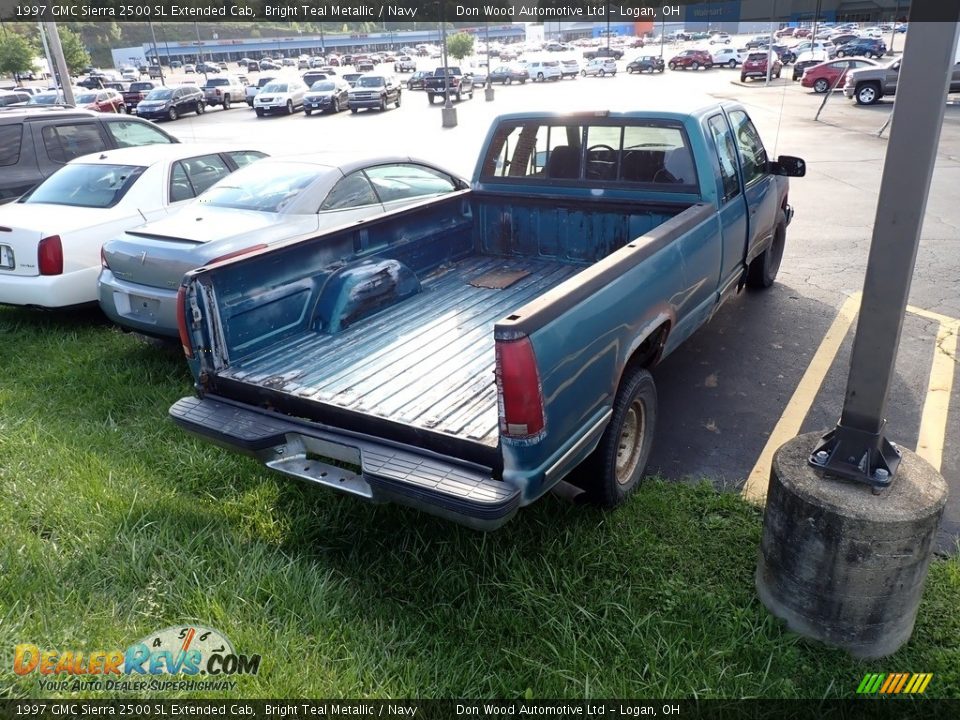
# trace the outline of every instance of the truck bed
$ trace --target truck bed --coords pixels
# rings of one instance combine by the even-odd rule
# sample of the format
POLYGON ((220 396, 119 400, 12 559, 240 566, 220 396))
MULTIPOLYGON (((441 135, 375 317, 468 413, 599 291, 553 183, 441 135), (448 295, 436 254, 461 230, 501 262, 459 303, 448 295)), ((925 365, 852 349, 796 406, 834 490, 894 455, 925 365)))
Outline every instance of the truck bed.
POLYGON ((529 258, 473 256, 446 265, 423 281, 422 292, 333 335, 312 331, 302 332, 262 352, 236 362, 219 373, 222 378, 318 402, 496 447, 498 442, 498 414, 494 367, 494 323, 582 270, 588 265, 529 258))

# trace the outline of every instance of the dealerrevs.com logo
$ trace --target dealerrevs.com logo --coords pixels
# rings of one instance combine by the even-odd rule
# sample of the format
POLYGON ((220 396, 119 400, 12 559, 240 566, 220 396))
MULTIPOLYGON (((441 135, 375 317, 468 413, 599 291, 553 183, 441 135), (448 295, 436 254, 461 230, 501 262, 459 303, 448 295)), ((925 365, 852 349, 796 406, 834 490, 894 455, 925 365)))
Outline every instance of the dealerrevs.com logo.
MULTIPOLYGON (((18 676, 41 675, 43 689, 56 690, 99 689, 106 690, 147 690, 160 689, 160 683, 145 681, 174 676, 218 678, 258 674, 261 655, 244 655, 236 652, 231 642, 220 631, 200 626, 174 626, 153 633, 123 649, 85 651, 73 649, 43 649, 32 643, 17 644, 14 654, 14 673, 18 676), (129 678, 139 678, 141 682, 129 682, 129 678), (75 682, 87 678, 83 684, 75 682)), ((190 683, 178 682, 177 687, 190 690, 190 683)), ((202 689, 214 689, 209 682, 202 689)))

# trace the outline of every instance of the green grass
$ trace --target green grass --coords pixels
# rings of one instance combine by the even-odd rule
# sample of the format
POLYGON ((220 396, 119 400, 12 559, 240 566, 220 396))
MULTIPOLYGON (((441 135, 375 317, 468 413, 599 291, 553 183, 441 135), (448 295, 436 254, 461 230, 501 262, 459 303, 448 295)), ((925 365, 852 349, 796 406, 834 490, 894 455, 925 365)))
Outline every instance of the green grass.
POLYGON ((121 648, 157 629, 190 621, 223 630, 240 652, 262 654, 260 675, 241 677, 236 695, 251 697, 630 697, 851 697, 865 672, 934 672, 928 695, 960 697, 960 566, 955 559, 934 562, 913 639, 895 657, 863 663, 787 633, 754 596, 753 575, 761 526, 759 512, 736 497, 701 486, 648 481, 627 506, 611 514, 546 498, 496 533, 483 535, 404 508, 371 505, 288 481, 254 462, 184 436, 165 416, 170 403, 190 392, 191 382, 182 357, 109 327, 96 313, 46 314, 0 309, 0 694, 38 696, 37 677, 17 678, 11 673, 13 648, 18 643, 91 650, 121 648))

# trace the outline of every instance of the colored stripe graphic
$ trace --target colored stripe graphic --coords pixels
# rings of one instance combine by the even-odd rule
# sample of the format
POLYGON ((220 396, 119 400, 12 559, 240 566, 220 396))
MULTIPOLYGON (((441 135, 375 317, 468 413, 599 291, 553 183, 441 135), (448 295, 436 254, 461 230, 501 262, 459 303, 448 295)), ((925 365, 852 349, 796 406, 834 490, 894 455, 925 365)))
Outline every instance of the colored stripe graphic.
POLYGON ((924 693, 926 689, 932 678, 932 673, 926 673, 923 682, 919 686, 913 691, 920 694, 924 693))
POLYGON ((933 677, 933 673, 869 673, 863 678, 856 691, 857 694, 923 694, 933 677))

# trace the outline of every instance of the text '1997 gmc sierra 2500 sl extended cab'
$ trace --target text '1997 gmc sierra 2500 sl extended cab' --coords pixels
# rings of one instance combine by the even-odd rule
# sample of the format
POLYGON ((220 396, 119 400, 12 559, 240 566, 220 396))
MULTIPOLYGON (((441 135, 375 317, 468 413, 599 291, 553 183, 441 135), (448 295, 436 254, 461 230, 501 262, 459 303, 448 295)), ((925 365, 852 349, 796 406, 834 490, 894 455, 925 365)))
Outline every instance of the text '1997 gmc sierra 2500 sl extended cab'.
POLYGON ((179 290, 180 337, 196 381, 197 396, 180 399, 169 412, 179 426, 229 448, 250 454, 280 473, 373 500, 405 503, 480 529, 495 529, 582 466, 576 480, 589 497, 606 507, 621 503, 642 478, 656 428, 657 396, 650 369, 713 315, 721 303, 744 286, 767 288, 777 275, 791 214, 786 176, 803 176, 804 161, 788 156, 771 162, 748 114, 739 104, 714 103, 677 109, 574 114, 528 113, 500 116, 486 135, 471 187, 357 223, 289 241, 189 272, 179 290))

